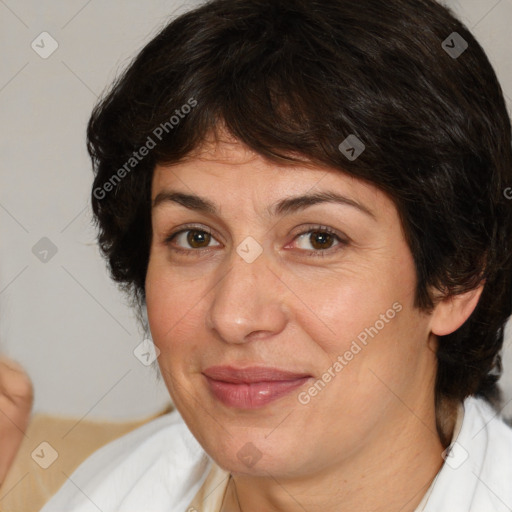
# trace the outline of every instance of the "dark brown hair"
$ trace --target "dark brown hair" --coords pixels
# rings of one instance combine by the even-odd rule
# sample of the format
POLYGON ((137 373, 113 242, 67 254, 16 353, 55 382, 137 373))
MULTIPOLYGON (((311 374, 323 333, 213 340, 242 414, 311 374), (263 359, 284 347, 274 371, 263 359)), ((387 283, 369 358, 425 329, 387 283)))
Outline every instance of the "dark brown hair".
POLYGON ((98 224, 100 246, 109 263, 111 274, 142 305, 151 236, 150 210, 151 176, 156 163, 178 162, 221 126, 265 158, 280 162, 293 160, 293 155, 323 167, 328 166, 370 182, 394 199, 415 261, 418 282, 415 305, 428 311, 434 305, 429 290, 438 289, 449 295, 471 290, 485 280, 484 290, 475 311, 462 327, 439 340, 436 399, 443 397, 460 400, 474 393, 494 402, 500 397, 496 383, 501 371, 500 355, 504 325, 512 309, 512 202, 504 197, 504 190, 512 184, 511 128, 500 84, 484 52, 467 28, 446 8, 432 0, 213 0, 173 20, 145 47, 94 110, 88 126, 88 147, 96 173, 92 194, 93 210, 98 224), (351 134, 366 145, 360 157, 350 160, 338 147, 351 134))

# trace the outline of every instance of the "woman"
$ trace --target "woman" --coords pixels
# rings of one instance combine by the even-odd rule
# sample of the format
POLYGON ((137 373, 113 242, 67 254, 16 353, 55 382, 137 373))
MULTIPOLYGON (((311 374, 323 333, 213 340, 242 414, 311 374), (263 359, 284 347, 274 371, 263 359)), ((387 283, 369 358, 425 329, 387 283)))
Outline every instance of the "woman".
POLYGON ((145 47, 93 113, 88 130, 88 146, 96 173, 92 196, 100 243, 114 278, 130 293, 149 323, 161 372, 177 410, 96 452, 75 474, 43 511, 298 511, 500 511, 512 508, 512 433, 490 404, 499 407, 498 377, 504 325, 511 312, 512 203, 502 193, 512 182, 511 128, 501 90, 487 57, 473 36, 447 9, 431 0, 277 0, 214 0, 175 19, 145 47))

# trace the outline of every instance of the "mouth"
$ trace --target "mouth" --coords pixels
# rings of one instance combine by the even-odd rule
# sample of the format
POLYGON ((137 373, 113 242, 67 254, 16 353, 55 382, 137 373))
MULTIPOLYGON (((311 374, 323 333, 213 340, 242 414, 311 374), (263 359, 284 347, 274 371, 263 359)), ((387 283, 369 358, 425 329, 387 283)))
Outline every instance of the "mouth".
POLYGON ((229 407, 241 409, 253 409, 260 408, 283 397, 299 387, 313 377, 309 374, 293 372, 269 367, 257 367, 237 368, 229 366, 216 366, 206 369, 203 373, 210 391, 214 398, 229 407))

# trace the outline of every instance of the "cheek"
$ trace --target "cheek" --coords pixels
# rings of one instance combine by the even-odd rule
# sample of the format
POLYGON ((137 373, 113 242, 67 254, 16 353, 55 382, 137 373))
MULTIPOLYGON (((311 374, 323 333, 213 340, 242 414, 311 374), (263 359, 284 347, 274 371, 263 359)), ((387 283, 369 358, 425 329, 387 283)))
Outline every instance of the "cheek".
MULTIPOLYGON (((197 343, 191 342, 191 333, 199 326, 197 317, 201 307, 201 299, 205 299, 206 289, 202 289, 199 280, 182 280, 175 277, 166 269, 150 260, 146 280, 146 300, 149 324, 153 340, 162 354, 172 354, 176 355, 185 349, 192 350, 197 343)), ((160 363, 169 361, 168 357, 160 358, 160 363)))
MULTIPOLYGON (((392 301, 393 297, 384 296, 381 302, 370 305, 363 300, 360 307, 350 308, 349 302, 343 311, 339 310, 340 322, 339 335, 321 339, 321 348, 328 356, 329 363, 324 366, 320 380, 327 382, 326 391, 306 390, 316 401, 315 407, 326 412, 343 403, 344 411, 340 413, 341 423, 347 421, 352 425, 359 425, 362 418, 372 418, 377 414, 385 414, 386 408, 396 406, 396 393, 407 402, 407 398, 418 386, 418 375, 424 375, 423 363, 432 355, 427 350, 428 320, 415 310, 405 294, 401 300, 392 301)), ((318 384, 319 389, 323 389, 323 384, 318 384)))
POLYGON ((388 272, 386 278, 370 273, 343 273, 330 280, 309 280, 305 282, 298 277, 293 281, 289 281, 290 287, 298 298, 295 321, 307 334, 307 338, 315 341, 332 359, 350 349, 353 341, 360 341, 364 347, 364 342, 376 336, 383 337, 387 334, 396 333, 403 328, 399 310, 412 306, 414 283, 414 279, 407 279, 406 275, 400 280, 388 272))
POLYGON ((418 349, 427 337, 426 321, 413 307, 415 281, 414 271, 408 272, 402 266, 402 279, 398 278, 392 268, 380 275, 366 274, 365 278, 361 278, 361 273, 346 275, 332 283, 299 288, 299 281, 295 283, 305 302, 314 308, 314 316, 310 311, 297 321, 302 332, 307 332, 306 339, 313 341, 307 352, 315 362, 318 371, 317 378, 323 381, 315 389, 309 388, 301 398, 314 400, 318 410, 328 411, 334 405, 344 404, 346 408, 342 415, 344 420, 357 422, 359 417, 372 417, 375 410, 382 410, 393 401, 393 395, 387 386, 393 389, 406 390, 414 380, 414 375, 424 352, 418 349), (324 382, 327 389, 324 393, 324 382))

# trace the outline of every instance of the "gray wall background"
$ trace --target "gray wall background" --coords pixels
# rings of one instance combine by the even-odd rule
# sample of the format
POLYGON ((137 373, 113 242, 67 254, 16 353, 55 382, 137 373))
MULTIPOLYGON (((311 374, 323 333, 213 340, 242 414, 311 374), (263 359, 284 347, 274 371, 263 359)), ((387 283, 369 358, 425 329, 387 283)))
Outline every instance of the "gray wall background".
MULTIPOLYGON (((197 1, 73 0, 68 1, 0 0, 0 117, 2 121, 0 143, 0 351, 22 363, 32 378, 36 390, 34 411, 91 418, 120 419, 140 417, 154 413, 168 402, 167 392, 152 367, 145 367, 132 353, 144 338, 123 296, 111 282, 96 246, 89 203, 92 174, 84 143, 86 122, 97 97, 143 45, 173 16, 187 10, 197 1), (57 43, 57 50, 48 55, 57 43)), ((510 54, 511 41, 512 0, 453 0, 447 2, 466 23, 486 50, 500 78, 512 113, 512 68, 510 54)), ((509 327, 506 343, 504 384, 507 401, 512 399, 512 333, 509 327)), ((512 414, 512 403, 505 409, 512 414)))

